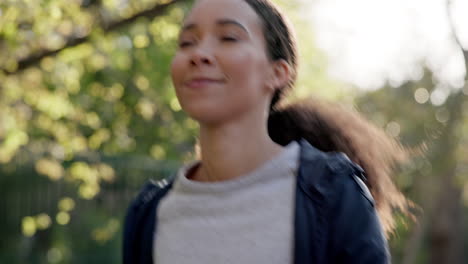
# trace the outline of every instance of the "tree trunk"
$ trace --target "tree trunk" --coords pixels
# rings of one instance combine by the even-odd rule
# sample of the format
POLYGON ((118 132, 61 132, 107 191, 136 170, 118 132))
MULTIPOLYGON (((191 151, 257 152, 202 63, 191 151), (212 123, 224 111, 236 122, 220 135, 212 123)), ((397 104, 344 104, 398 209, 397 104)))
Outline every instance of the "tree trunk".
POLYGON ((447 98, 446 106, 450 114, 450 119, 447 123, 441 136, 438 143, 438 149, 434 152, 439 154, 433 158, 439 166, 435 168, 434 174, 439 175, 439 185, 440 187, 434 209, 431 213, 431 217, 429 235, 430 263, 437 264, 446 264, 444 263, 457 264, 462 263, 463 224, 461 219, 463 215, 462 198, 462 186, 456 182, 456 168, 458 164, 458 159, 457 154, 461 137, 460 128, 463 118, 463 108, 464 94, 460 91, 447 98))

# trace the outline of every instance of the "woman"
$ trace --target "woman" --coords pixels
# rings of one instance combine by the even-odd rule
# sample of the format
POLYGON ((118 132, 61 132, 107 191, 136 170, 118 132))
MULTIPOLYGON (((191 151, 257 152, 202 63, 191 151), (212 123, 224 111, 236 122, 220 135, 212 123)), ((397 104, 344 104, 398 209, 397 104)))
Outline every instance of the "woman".
POLYGON ((404 157, 404 153, 398 145, 357 115, 327 104, 307 101, 281 108, 277 106, 285 93, 292 88, 296 76, 297 58, 294 37, 284 17, 268 0, 198 0, 184 22, 179 39, 179 47, 171 66, 172 77, 178 99, 184 111, 200 124, 200 142, 201 159, 181 168, 175 178, 146 185, 129 209, 124 230, 124 263, 373 263, 389 263, 390 259, 385 234, 393 229, 392 210, 397 207, 404 209, 406 205, 405 199, 395 187, 389 176, 394 162, 404 157))

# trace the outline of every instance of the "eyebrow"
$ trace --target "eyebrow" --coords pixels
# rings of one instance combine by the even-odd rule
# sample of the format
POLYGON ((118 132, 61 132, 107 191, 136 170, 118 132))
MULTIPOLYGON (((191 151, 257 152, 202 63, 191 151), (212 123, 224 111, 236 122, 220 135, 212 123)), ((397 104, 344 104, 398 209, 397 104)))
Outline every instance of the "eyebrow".
MULTIPOLYGON (((233 25, 238 27, 245 31, 247 33, 249 33, 249 31, 240 23, 234 20, 230 19, 220 19, 216 21, 216 24, 221 26, 228 25, 233 25)), ((183 26, 181 32, 192 30, 196 28, 197 28, 197 24, 193 23, 190 23, 183 26)))

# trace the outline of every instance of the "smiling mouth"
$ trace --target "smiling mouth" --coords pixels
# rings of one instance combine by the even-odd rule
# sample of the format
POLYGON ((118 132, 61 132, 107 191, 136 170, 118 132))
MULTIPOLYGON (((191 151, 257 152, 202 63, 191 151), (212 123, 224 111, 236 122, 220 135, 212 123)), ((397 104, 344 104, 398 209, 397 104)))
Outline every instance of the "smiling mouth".
POLYGON ((211 79, 200 78, 198 79, 194 79, 189 81, 185 83, 186 86, 190 88, 200 88, 208 86, 215 85, 222 83, 224 81, 211 79))

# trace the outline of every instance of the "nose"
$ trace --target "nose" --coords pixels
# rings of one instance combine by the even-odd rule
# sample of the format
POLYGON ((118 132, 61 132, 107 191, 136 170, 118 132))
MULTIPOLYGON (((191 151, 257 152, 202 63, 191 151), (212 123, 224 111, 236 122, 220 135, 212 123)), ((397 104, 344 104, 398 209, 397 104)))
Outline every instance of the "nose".
POLYGON ((212 51, 213 53, 213 48, 207 43, 206 42, 208 41, 203 41, 205 42, 200 43, 193 49, 193 53, 191 54, 190 63, 192 66, 211 65, 212 65, 214 61, 212 51))
POLYGON ((192 56, 191 61, 190 60, 191 65, 195 66, 206 65, 210 65, 212 64, 212 60, 207 56, 203 54, 199 54, 192 56))

